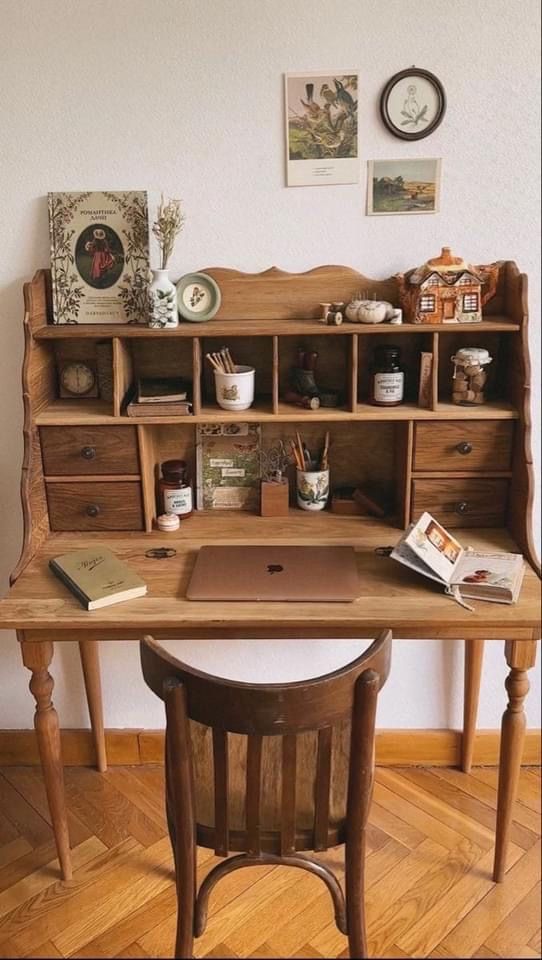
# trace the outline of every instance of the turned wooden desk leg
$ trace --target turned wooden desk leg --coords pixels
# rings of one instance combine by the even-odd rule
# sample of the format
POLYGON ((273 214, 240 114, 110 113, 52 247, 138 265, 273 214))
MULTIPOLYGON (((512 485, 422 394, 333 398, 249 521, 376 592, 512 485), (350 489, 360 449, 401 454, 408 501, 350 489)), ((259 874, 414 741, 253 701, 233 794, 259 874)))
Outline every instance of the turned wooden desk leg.
POLYGON ((72 872, 67 813, 65 797, 60 734, 58 716, 51 699, 54 683, 48 669, 53 656, 53 645, 52 641, 36 642, 27 642, 23 640, 21 644, 23 663, 31 671, 32 675, 29 686, 36 702, 34 722, 52 825, 63 879, 67 881, 72 879, 72 872))
POLYGON ((107 766, 104 727, 98 640, 80 640, 79 647, 88 706, 95 748, 97 768, 101 772, 106 772, 107 766))
POLYGON ((526 724, 524 701, 530 687, 527 670, 534 666, 536 658, 536 641, 505 641, 505 655, 507 663, 511 669, 504 683, 508 694, 508 704, 502 718, 500 752, 495 855, 493 880, 500 883, 504 877, 509 836, 521 765, 526 724))
POLYGON ((477 719, 484 648, 484 639, 477 639, 464 640, 465 646, 463 731, 461 753, 461 765, 463 772, 470 773, 472 763, 477 719))

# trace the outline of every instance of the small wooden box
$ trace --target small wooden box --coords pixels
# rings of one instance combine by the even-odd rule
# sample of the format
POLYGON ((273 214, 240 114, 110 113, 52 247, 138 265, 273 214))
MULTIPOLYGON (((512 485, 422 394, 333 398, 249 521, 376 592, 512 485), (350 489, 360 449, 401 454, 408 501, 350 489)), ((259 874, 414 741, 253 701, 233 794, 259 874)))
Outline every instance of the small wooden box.
POLYGON ((261 505, 260 512, 262 517, 276 517, 287 516, 289 511, 289 485, 286 478, 280 482, 261 481, 261 505))
POLYGON ((336 489, 332 492, 331 503, 331 512, 343 515, 362 515, 363 511, 361 507, 354 498, 355 487, 345 487, 336 489))

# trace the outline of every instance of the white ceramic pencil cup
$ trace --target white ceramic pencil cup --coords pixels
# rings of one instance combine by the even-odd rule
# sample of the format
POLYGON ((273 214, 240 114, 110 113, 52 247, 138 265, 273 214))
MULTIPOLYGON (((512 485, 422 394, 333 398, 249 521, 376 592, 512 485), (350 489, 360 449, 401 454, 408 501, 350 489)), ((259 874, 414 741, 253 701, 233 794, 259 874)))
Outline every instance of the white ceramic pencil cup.
POLYGON ((309 511, 318 511, 324 509, 328 500, 329 494, 329 469, 320 470, 304 471, 296 469, 296 483, 297 503, 300 508, 309 511))
POLYGON ((255 368, 237 364, 235 373, 224 373, 214 370, 217 404, 224 409, 234 411, 242 411, 247 409, 253 404, 254 396, 255 368))

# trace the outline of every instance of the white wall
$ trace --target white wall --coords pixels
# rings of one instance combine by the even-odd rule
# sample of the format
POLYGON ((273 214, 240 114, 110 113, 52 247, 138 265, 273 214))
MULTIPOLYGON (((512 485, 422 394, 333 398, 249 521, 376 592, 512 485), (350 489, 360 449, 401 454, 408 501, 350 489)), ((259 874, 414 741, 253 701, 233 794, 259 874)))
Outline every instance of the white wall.
MULTIPOLYGON (((0 258, 0 511, 2 588, 16 561, 21 540, 19 495, 22 413, 19 372, 22 355, 22 283, 48 261, 47 190, 148 188, 153 209, 161 191, 184 198, 188 221, 172 263, 175 274, 220 264, 255 272, 274 264, 293 271, 331 262, 347 264, 378 278, 420 264, 445 242, 474 263, 509 257, 530 275, 535 397, 539 390, 538 108, 539 0, 413 0, 114 0, 0 0, 1 197, 0 258), (359 66, 362 184, 286 189, 284 174, 282 72, 359 66), (364 215, 366 159, 437 155, 443 158, 441 212, 436 216, 368 218, 364 215), (378 117, 379 90, 393 73, 413 63, 436 72, 445 85, 449 107, 442 126, 429 139, 408 145, 390 135, 378 117)), ((462 655, 459 644, 434 642, 397 643, 393 671, 381 703, 380 724, 390 727, 459 726, 462 655)), ((103 651, 106 725, 159 727, 163 712, 140 681, 136 645, 109 643, 103 651)), ((32 707, 13 634, 3 633, 0 651, 0 728, 31 726, 32 707)), ((66 643, 55 654, 56 702, 65 726, 87 723, 75 647, 66 643)), ((483 684, 480 726, 497 727, 504 702, 502 644, 490 644, 483 684)), ((535 689, 528 702, 529 723, 539 725, 535 689)))

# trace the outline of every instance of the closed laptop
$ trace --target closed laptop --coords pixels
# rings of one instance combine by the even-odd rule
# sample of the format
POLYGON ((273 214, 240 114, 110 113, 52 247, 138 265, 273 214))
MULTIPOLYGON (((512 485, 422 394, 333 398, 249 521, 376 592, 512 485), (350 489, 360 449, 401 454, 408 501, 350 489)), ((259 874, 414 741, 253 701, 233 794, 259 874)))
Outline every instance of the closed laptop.
POLYGON ((352 601, 360 595, 355 549, 349 546, 221 546, 209 545, 200 548, 187 591, 187 598, 191 600, 244 601, 312 601, 339 602, 352 601))

